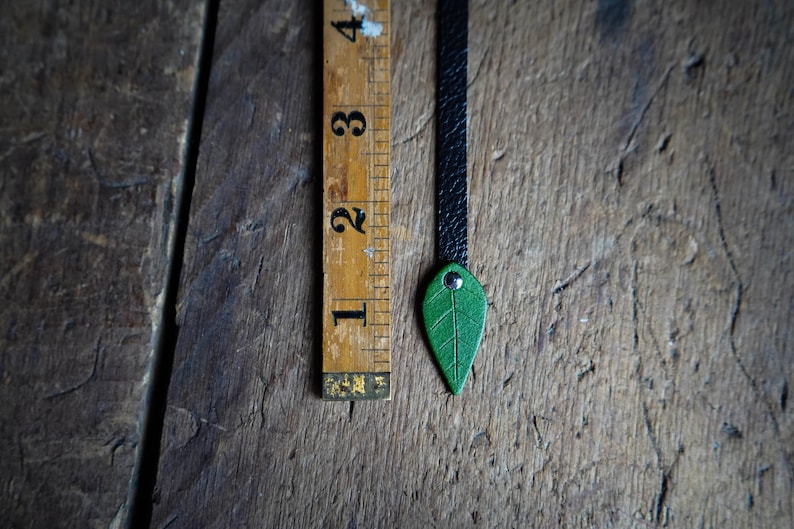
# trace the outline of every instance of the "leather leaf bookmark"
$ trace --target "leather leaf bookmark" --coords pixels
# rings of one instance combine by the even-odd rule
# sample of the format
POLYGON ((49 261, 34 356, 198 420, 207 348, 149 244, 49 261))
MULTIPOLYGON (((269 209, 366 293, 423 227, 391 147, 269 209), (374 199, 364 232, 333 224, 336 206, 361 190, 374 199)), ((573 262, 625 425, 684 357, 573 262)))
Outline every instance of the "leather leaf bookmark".
POLYGON ((438 258, 444 265, 429 283, 422 306, 424 324, 428 340, 441 370, 452 393, 457 395, 461 392, 470 371, 482 338, 487 308, 487 300, 481 284, 468 270, 467 213, 468 206, 467 183, 466 139, 467 44, 468 0, 439 0, 438 27, 437 150, 437 196, 438 258))
POLYGON ((453 394, 459 394, 462 390, 471 368, 482 338, 487 306, 487 301, 482 286, 472 274, 459 264, 453 262, 444 267, 432 280, 427 290, 423 304, 423 317, 428 339, 439 365, 453 394))

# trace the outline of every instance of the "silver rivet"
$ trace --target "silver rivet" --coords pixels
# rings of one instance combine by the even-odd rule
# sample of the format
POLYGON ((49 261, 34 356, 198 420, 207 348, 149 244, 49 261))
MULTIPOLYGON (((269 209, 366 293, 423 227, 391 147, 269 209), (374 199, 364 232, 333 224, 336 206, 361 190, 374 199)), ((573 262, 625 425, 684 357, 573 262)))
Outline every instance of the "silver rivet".
POLYGON ((451 290, 456 290, 462 287, 463 283, 462 277, 458 273, 451 271, 445 275, 443 280, 445 287, 451 290))

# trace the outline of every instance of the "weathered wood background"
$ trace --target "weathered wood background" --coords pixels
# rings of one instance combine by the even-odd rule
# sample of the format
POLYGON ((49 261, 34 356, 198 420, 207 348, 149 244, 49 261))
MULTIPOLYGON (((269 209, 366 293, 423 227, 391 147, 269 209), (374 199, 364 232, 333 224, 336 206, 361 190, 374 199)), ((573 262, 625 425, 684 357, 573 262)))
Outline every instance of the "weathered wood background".
POLYGON ((107 527, 113 519, 121 522, 139 435, 139 413, 148 378, 147 365, 167 260, 174 183, 181 170, 181 154, 194 80, 203 9, 183 0, 162 2, 154 1, 20 2, 0 1, 0 395, 0 526, 6 528, 107 527))
MULTIPOLYGON (((320 10, 308 0, 222 0, 220 6, 177 305, 177 335, 151 527, 790 527, 794 518, 794 348, 794 5, 790 2, 588 1, 471 3, 469 72, 470 256, 491 302, 484 342, 464 394, 450 397, 425 345, 417 318, 417 285, 433 270, 435 3, 416 0, 393 3, 392 14, 394 388, 392 402, 330 403, 318 399, 319 356, 320 10)), ((186 169, 182 164, 204 9, 180 2, 3 3, 0 24, 0 294, 0 524, 4 527, 114 527, 123 525, 149 372, 173 236, 175 194, 186 169)))

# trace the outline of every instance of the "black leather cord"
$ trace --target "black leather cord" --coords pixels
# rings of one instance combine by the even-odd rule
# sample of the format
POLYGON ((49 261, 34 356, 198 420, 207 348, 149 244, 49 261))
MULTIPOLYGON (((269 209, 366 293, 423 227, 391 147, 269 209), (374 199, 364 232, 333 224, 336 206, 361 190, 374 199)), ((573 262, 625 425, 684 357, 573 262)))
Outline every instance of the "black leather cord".
POLYGON ((437 137, 437 196, 438 256, 441 261, 453 261, 468 269, 467 221, 468 199, 467 193, 466 122, 467 57, 468 0, 439 0, 438 24, 437 137))

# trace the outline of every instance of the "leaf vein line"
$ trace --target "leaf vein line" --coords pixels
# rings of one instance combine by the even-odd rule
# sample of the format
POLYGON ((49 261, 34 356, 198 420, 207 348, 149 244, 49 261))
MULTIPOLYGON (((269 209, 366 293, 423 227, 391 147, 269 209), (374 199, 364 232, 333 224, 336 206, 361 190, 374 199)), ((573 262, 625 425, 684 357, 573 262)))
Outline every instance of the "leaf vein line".
POLYGON ((437 327, 449 316, 453 309, 451 308, 444 312, 445 313, 439 317, 435 323, 429 328, 429 332, 431 332, 437 327))
POLYGON ((456 336, 452 336, 441 345, 438 347, 439 351, 443 350, 445 347, 455 340, 456 336))
POLYGON ((479 298, 483 295, 478 291, 470 290, 464 286, 460 286, 460 291, 464 292, 476 298, 479 298))
POLYGON ((438 349, 441 350, 446 347, 450 345, 455 339, 455 343, 466 347, 473 348, 474 344, 466 340, 464 340, 458 336, 457 337, 453 336, 447 340, 441 345, 440 345, 438 349))
POLYGON ((457 385, 459 378, 459 370, 458 347, 458 339, 459 335, 458 330, 457 316, 456 303, 456 297, 453 292, 453 294, 451 297, 452 305, 453 327, 453 338, 455 339, 454 346, 455 377, 455 382, 457 385))
POLYGON ((463 316, 471 322, 477 325, 481 325, 481 321, 477 320, 473 317, 466 313, 462 311, 460 311, 457 313, 463 316))
POLYGON ((431 304, 434 301, 440 296, 445 293, 446 288, 445 287, 436 292, 436 293, 431 299, 427 300, 425 300, 424 304, 427 305, 431 304))

